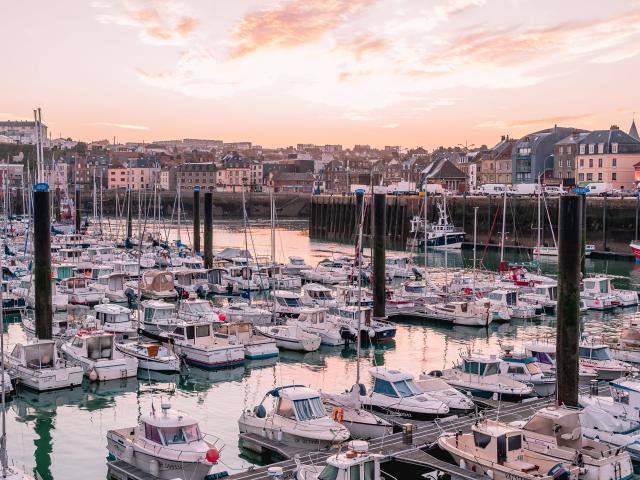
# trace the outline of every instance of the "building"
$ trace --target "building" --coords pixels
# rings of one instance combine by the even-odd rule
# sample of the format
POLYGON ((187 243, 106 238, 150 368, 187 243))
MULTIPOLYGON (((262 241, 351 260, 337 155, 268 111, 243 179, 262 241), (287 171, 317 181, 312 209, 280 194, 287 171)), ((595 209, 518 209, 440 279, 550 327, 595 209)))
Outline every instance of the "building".
POLYGON ((600 182, 609 183, 615 188, 636 188, 635 166, 640 160, 640 142, 621 130, 614 124, 609 130, 600 130, 594 131, 585 136, 578 144, 577 167, 578 183, 600 182))
POLYGON ((182 146, 186 148, 197 149, 211 150, 212 149, 220 150, 224 148, 223 140, 199 139, 191 139, 187 138, 182 140, 182 146))
POLYGON ((47 131, 47 126, 41 122, 38 129, 35 121, 0 121, 0 135, 10 138, 19 144, 36 144, 39 131, 40 138, 45 146, 48 144, 47 131))
POLYGON ((162 169, 160 172, 158 189, 163 190, 170 190, 171 188, 171 170, 167 169, 162 169))
POLYGON ((639 140, 640 142, 640 137, 637 130, 635 123, 635 119, 633 119, 632 122, 632 124, 629 131, 629 136, 636 140, 639 140))
MULTIPOLYGON (((197 162, 193 163, 184 163, 174 168, 176 187, 179 183, 181 190, 193 190, 194 186, 199 186, 203 190, 208 190, 213 191, 218 185, 218 170, 216 166, 213 162, 197 162)), ((162 180, 164 171, 160 171, 160 183, 162 180)), ((170 178, 168 180, 169 187, 172 187, 170 178)), ((165 178, 170 175, 164 174, 165 178)))
POLYGON ((9 188, 18 188, 22 190, 24 186, 23 175, 23 165, 19 164, 0 164, 0 185, 3 187, 0 190, 4 191, 5 181, 9 188))
POLYGON ((290 172, 273 172, 269 181, 269 184, 273 192, 288 192, 311 193, 313 189, 314 181, 314 175, 309 172, 304 173, 290 172))
POLYGON ((573 132, 568 136, 556 143, 554 147, 554 166, 553 177, 559 181, 563 186, 571 186, 575 185, 576 162, 576 157, 578 153, 578 143, 585 138, 588 134, 587 132, 573 132))
POLYGON ((234 142, 232 143, 223 143, 223 147, 224 151, 239 151, 248 150, 252 148, 252 143, 250 142, 234 142))
POLYGON ((449 160, 445 158, 440 158, 430 163, 422 172, 421 185, 430 184, 440 184, 446 189, 452 191, 458 191, 464 188, 466 181, 466 175, 449 160))
POLYGON ((150 189, 159 182, 160 174, 160 168, 157 164, 152 166, 142 166, 136 163, 130 167, 123 166, 109 167, 107 176, 108 182, 108 189, 129 189, 133 190, 150 189))
POLYGON ((539 177, 548 173, 549 177, 553 177, 554 160, 553 156, 554 152, 554 147, 557 142, 574 132, 584 132, 584 130, 554 126, 554 127, 536 132, 526 135, 517 141, 512 152, 512 183, 536 183, 539 177))
POLYGON ((55 165, 48 164, 44 166, 43 173, 44 177, 43 181, 48 184, 51 190, 54 191, 57 189, 66 194, 68 193, 69 178, 70 172, 70 165, 64 162, 56 162, 55 165))
POLYGON ((507 185, 512 184, 512 157, 513 149, 517 142, 515 139, 511 139, 507 136, 502 136, 501 141, 489 150, 484 152, 478 156, 477 161, 476 173, 477 177, 477 185, 490 184, 503 184, 507 185))

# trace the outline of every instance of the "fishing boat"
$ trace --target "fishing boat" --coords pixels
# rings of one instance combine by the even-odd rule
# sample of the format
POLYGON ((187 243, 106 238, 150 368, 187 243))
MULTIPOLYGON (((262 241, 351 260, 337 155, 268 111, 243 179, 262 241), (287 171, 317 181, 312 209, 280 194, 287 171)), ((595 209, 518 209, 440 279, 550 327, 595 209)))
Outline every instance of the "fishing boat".
POLYGON ((302 286, 302 298, 301 300, 303 305, 313 307, 321 307, 332 308, 337 306, 337 302, 333 295, 333 291, 325 286, 317 283, 307 283, 302 286))
POLYGON ((310 352, 318 350, 321 344, 321 337, 317 334, 305 332, 300 325, 278 325, 268 326, 256 326, 255 328, 258 333, 268 338, 275 340, 279 349, 310 352))
POLYGON ((526 422, 516 422, 522 429, 524 454, 537 461, 545 461, 560 462, 567 465, 572 463, 580 467, 580 478, 591 480, 628 479, 633 477, 633 468, 629 454, 621 449, 611 446, 599 441, 587 438, 582 435, 581 423, 579 410, 565 407, 544 407, 535 412, 533 416, 526 422))
POLYGON ((35 339, 22 343, 17 343, 10 354, 5 355, 4 360, 7 368, 11 374, 21 385, 36 391, 48 391, 75 387, 82 384, 83 376, 83 368, 77 365, 59 358, 56 345, 54 340, 45 340, 35 339))
POLYGON ((513 402, 518 402, 533 396, 533 387, 513 379, 500 373, 500 359, 493 355, 485 355, 477 353, 468 353, 463 357, 461 366, 443 370, 436 370, 429 373, 430 375, 442 378, 445 382, 459 390, 477 397, 513 402))
POLYGON ((221 324, 216 332, 216 336, 226 336, 231 344, 241 344, 244 348, 245 354, 245 358, 251 360, 258 360, 278 357, 279 352, 276 341, 254 333, 253 328, 253 324, 249 322, 226 322, 221 324))
POLYGON ((611 295, 613 298, 613 304, 625 307, 638 305, 638 291, 618 289, 613 286, 611 282, 611 278, 603 275, 596 276, 583 279, 583 288, 580 296, 585 298, 587 302, 592 301, 595 306, 595 299, 602 296, 611 295))
POLYGON ((190 479, 216 479, 228 476, 225 465, 220 462, 220 453, 224 446, 220 440, 210 435, 202 433, 196 419, 182 412, 171 410, 170 403, 161 403, 161 413, 157 414, 153 405, 150 414, 141 416, 139 424, 133 427, 109 430, 107 434, 107 448, 111 459, 123 461, 156 478, 167 480, 176 479, 176 475, 190 479))
POLYGON ((103 381, 133 377, 137 376, 138 362, 136 358, 125 356, 114 348, 114 335, 100 330, 79 330, 74 337, 61 346, 61 350, 66 358, 76 362, 81 365, 85 375, 92 381, 103 381))
POLYGON ((327 308, 308 308, 306 307, 301 309, 300 313, 296 319, 290 319, 287 323, 290 325, 296 325, 306 332, 320 336, 322 344, 332 346, 344 345, 347 342, 353 342, 357 341, 357 331, 347 327, 340 322, 333 321, 333 317, 329 316, 327 308))
POLYGON ((573 480, 578 478, 579 472, 579 467, 573 465, 571 460, 565 463, 559 462, 555 459, 539 457, 523 449, 523 433, 519 428, 485 418, 484 417, 471 426, 471 433, 444 433, 438 439, 438 444, 441 449, 449 453, 460 467, 485 476, 494 480, 573 480))
POLYGON ((107 332, 112 333, 116 336, 116 340, 119 341, 134 339, 138 337, 137 327, 136 323, 132 320, 132 313, 131 309, 112 303, 105 303, 103 302, 93 307, 97 324, 102 329, 107 332))
MULTIPOLYGON (((325 466, 317 465, 305 465, 301 464, 299 459, 296 459, 296 463, 295 480, 327 480, 331 479, 350 480, 381 480, 384 478, 381 473, 380 463, 384 460, 384 455, 373 454, 368 451, 369 447, 367 441, 357 440, 353 440, 348 443, 346 451, 341 451, 327 458, 325 466)), ((274 475, 279 475, 280 471, 276 471, 274 475)))
POLYGON ((425 248, 446 249, 460 249, 465 239, 466 233, 462 229, 457 227, 450 221, 447 209, 446 198, 443 194, 441 202, 436 202, 436 206, 438 211, 438 222, 425 225, 425 221, 419 216, 415 216, 412 221, 412 229, 410 233, 415 233, 421 250, 425 248))
MULTIPOLYGON (((69 312, 56 312, 52 317, 52 338, 58 340, 64 340, 72 337, 75 333, 74 326, 70 325, 69 318, 73 318, 69 312)), ((35 314, 33 310, 27 310, 25 314, 21 316, 22 324, 25 332, 28 338, 35 337, 36 333, 35 314)))
POLYGON ((180 358, 167 347, 159 343, 139 341, 133 342, 119 342, 115 343, 115 348, 124 355, 130 357, 137 359, 139 369, 147 371, 152 371, 168 373, 179 372, 181 364, 180 358))
POLYGON ((292 385, 275 388, 267 392, 259 405, 252 410, 244 410, 238 421, 239 428, 241 433, 248 433, 294 446, 303 447, 307 449, 325 449, 343 442, 349 439, 350 433, 346 427, 329 416, 326 409, 321 400, 320 394, 315 390, 298 385, 292 385), (268 398, 274 398, 274 408, 268 412, 263 404, 268 398))
POLYGON ((398 370, 385 367, 373 367, 368 370, 373 380, 373 387, 369 393, 363 388, 360 395, 360 402, 364 407, 385 413, 393 413, 408 418, 419 420, 429 420, 450 415, 449 407, 444 403, 424 392, 414 383, 412 375, 398 370))

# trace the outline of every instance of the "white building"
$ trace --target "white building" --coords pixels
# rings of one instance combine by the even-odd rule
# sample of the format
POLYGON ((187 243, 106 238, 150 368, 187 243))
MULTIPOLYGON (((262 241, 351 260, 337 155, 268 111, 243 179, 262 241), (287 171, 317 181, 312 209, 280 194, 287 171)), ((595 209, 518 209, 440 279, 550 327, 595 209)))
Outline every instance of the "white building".
POLYGON ((151 167, 117 167, 108 169, 108 189, 128 188, 132 190, 148 189, 153 188, 154 184, 159 182, 160 176, 160 169, 158 165, 151 167))
MULTIPOLYGON (((35 144, 37 140, 38 129, 35 121, 0 121, 0 135, 6 136, 12 139, 17 143, 24 144, 35 144)), ((47 130, 47 126, 41 122, 39 130, 40 132, 40 137, 44 145, 48 146, 47 130)))
POLYGON ((170 188, 170 171, 168 170, 161 170, 160 172, 159 183, 158 187, 162 190, 169 190, 170 188))
POLYGON ((52 169, 51 165, 44 165, 43 175, 44 182, 48 184, 52 192, 59 188, 61 192, 68 194, 69 165, 63 162, 59 162, 52 169))

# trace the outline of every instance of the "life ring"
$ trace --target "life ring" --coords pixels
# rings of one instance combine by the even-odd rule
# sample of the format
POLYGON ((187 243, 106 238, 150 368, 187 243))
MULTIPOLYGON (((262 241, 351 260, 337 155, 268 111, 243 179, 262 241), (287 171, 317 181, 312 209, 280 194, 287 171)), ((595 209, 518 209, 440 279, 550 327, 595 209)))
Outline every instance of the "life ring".
POLYGON ((530 280, 528 284, 530 286, 528 287, 533 287, 535 286, 535 282, 532 280, 530 280))
POLYGON ((471 291, 472 290, 468 287, 465 287, 464 291, 465 295, 470 295, 471 291))
POLYGON ((332 413, 332 418, 335 422, 342 423, 344 419, 344 409, 341 407, 334 407, 332 413))

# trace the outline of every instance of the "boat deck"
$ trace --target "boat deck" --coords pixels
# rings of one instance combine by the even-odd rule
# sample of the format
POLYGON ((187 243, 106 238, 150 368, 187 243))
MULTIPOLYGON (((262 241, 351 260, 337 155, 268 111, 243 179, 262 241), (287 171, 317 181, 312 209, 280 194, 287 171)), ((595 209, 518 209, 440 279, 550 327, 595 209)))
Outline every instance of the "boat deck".
POLYGON ((158 480, 159 478, 143 471, 121 460, 108 462, 109 471, 108 469, 108 480, 158 480))
MULTIPOLYGON (((468 432, 475 421, 475 416, 465 416, 461 417, 451 417, 434 421, 409 421, 397 418, 392 419, 394 424, 399 425, 409 423, 413 425, 413 432, 409 440, 402 431, 385 437, 374 439, 369 442, 369 451, 386 456, 388 460, 394 460, 418 463, 426 469, 450 469, 453 476, 458 477, 464 474, 469 479, 476 479, 471 472, 458 472, 459 468, 423 453, 421 449, 428 448, 434 445, 441 434, 447 431, 459 431, 468 432)), ((499 402, 482 399, 488 408, 482 412, 484 416, 491 419, 498 419, 504 422, 510 422, 527 418, 543 407, 554 404, 554 397, 537 399, 522 403, 515 403, 499 402)), ((246 472, 230 476, 228 480, 253 480, 269 478, 267 474, 268 466, 253 468, 246 472)), ((298 455, 301 463, 306 464, 321 464, 334 452, 328 451, 319 452, 315 451, 302 455, 298 452, 293 453, 298 455)), ((272 464, 282 467, 284 472, 288 473, 295 470, 295 462, 289 455, 289 460, 272 464)), ((260 439, 263 447, 269 449, 272 442, 266 439, 260 439)), ((588 386, 580 386, 580 393, 585 394, 589 391, 588 386)), ((280 449, 280 445, 274 445, 273 451, 280 449)), ((284 449, 280 451, 286 454, 288 450, 284 449)))

